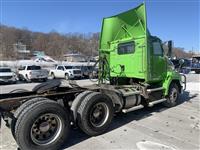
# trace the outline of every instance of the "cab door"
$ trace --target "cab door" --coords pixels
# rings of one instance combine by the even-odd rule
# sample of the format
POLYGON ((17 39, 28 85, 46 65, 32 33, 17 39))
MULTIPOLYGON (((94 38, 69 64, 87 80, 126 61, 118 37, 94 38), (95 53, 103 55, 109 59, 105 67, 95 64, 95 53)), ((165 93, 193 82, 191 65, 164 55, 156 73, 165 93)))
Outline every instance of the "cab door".
POLYGON ((114 77, 120 77, 133 78, 137 78, 144 79, 144 74, 143 69, 144 71, 143 54, 143 50, 144 49, 140 48, 143 44, 143 39, 140 39, 140 41, 131 41, 120 43, 116 46, 115 47, 115 51, 111 52, 110 55, 110 60, 111 76, 114 77))
POLYGON ((164 52, 160 42, 158 41, 152 43, 152 50, 151 61, 152 67, 151 76, 154 81, 158 81, 163 79, 166 73, 167 69, 166 58, 164 56, 164 52))
POLYGON ((64 73, 65 75, 64 70, 64 66, 59 66, 57 67, 56 76, 59 78, 64 78, 65 77, 64 73))

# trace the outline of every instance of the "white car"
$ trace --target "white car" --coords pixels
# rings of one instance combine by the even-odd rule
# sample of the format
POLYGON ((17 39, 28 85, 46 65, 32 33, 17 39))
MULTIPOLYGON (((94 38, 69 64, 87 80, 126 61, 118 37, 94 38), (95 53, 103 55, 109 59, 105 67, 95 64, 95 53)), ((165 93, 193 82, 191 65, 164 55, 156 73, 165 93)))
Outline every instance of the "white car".
POLYGON ((25 65, 27 66, 23 66, 18 69, 18 73, 19 79, 28 81, 29 82, 35 80, 39 80, 46 81, 48 78, 48 71, 44 69, 40 69, 42 68, 40 66, 32 65, 25 65))
POLYGON ((82 74, 81 69, 77 69, 72 66, 62 65, 57 65, 55 69, 50 70, 49 75, 50 73, 51 78, 65 78, 67 80, 69 79, 82 78, 82 74))
POLYGON ((17 77, 15 73, 11 71, 12 70, 8 67, 0 67, 0 83, 4 84, 7 83, 16 83, 17 79, 17 77))

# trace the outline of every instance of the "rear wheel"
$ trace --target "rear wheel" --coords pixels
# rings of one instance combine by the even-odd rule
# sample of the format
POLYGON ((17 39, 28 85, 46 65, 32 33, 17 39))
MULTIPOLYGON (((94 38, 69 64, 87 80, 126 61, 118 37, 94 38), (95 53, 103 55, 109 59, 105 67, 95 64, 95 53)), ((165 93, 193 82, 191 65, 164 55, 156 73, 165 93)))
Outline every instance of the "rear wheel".
POLYGON ((17 120, 15 130, 15 134, 16 140, 20 148, 24 150, 28 149, 31 150, 52 149, 60 149, 61 147, 64 143, 69 133, 69 128, 70 126, 68 114, 64 108, 56 102, 49 100, 44 102, 41 101, 30 105, 23 110, 19 116, 17 120))
POLYGON ((114 111, 112 101, 106 96, 100 93, 94 92, 95 93, 91 93, 85 97, 85 98, 78 109, 78 123, 80 128, 87 134, 91 136, 95 136, 104 133, 109 126, 112 120, 114 111))
POLYGON ((65 74, 65 79, 68 80, 69 80, 69 74, 65 74))
POLYGON ((14 138, 15 138, 15 128, 16 122, 19 116, 25 108, 30 106, 31 105, 40 101, 44 102, 45 101, 49 101, 49 100, 45 98, 42 98, 38 97, 40 98, 35 98, 28 100, 19 107, 14 113, 14 117, 12 118, 11 125, 11 132, 14 138))
POLYGON ((163 102, 163 105, 167 107, 172 107, 176 105, 179 97, 179 90, 178 86, 174 83, 171 83, 170 87, 169 88, 169 93, 167 99, 167 101, 163 102))
POLYGON ((54 73, 51 73, 51 77, 50 75, 51 79, 55 79, 55 77, 54 73))
POLYGON ((73 118, 75 123, 77 120, 77 111, 79 107, 81 104, 81 103, 85 97, 91 93, 93 92, 91 91, 85 91, 83 92, 78 95, 77 96, 74 100, 70 109, 71 109, 71 110, 73 114, 73 118))

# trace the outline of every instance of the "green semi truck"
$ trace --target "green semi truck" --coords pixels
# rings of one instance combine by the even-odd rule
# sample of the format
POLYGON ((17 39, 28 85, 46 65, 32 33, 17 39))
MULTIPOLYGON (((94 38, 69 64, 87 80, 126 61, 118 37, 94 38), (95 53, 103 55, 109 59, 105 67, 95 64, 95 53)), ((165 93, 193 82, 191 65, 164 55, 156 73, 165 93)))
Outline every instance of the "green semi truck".
POLYGON ((152 36, 147 28, 145 3, 137 7, 121 14, 103 19, 102 29, 100 37, 98 83, 87 87, 81 87, 72 82, 67 86, 61 86, 60 80, 52 80, 49 82, 43 83, 35 87, 32 91, 28 91, 20 89, 9 93, 0 95, 0 107, 1 115, 7 126, 10 128, 14 138, 19 146, 21 150, 60 149, 67 141, 67 137, 70 136, 70 126, 74 126, 79 127, 82 131, 91 136, 96 136, 105 132, 108 128, 112 120, 115 113, 121 112, 126 113, 147 107, 151 107, 161 102, 164 106, 173 107, 178 103, 179 94, 185 89, 186 81, 186 77, 175 71, 172 64, 164 54, 161 41, 158 37, 152 36))

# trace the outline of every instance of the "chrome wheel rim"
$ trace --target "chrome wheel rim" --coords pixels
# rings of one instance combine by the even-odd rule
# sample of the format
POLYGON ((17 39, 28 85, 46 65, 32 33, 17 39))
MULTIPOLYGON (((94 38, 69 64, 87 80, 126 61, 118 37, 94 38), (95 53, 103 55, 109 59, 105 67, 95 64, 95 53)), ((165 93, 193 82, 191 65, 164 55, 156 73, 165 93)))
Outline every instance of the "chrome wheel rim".
POLYGON ((69 79, 68 75, 65 75, 65 79, 68 80, 69 79))
POLYGON ((176 102, 177 96, 178 98, 178 93, 176 88, 172 88, 171 95, 170 93, 170 98, 171 102, 176 102))
POLYGON ((110 114, 108 106, 104 103, 98 103, 96 104, 91 108, 90 115, 90 122, 92 125, 92 126, 96 127, 100 127, 104 125, 107 121, 109 116, 109 112, 110 114))
POLYGON ((34 143, 38 145, 46 145, 50 144, 56 140, 60 134, 62 129, 63 124, 60 118, 56 115, 51 113, 46 113, 48 114, 44 114, 40 116, 39 116, 33 124, 31 128, 31 138, 34 143))
POLYGON ((54 74, 51 74, 51 78, 54 79, 55 78, 54 74))

